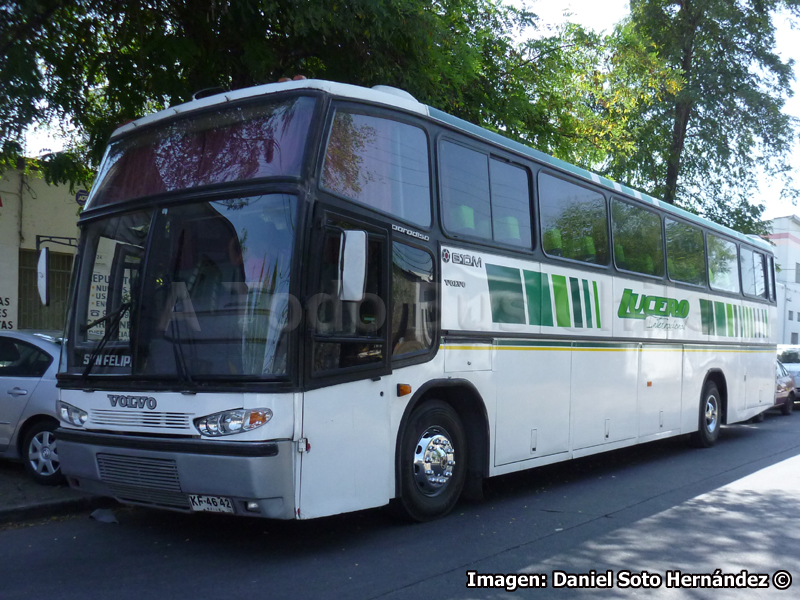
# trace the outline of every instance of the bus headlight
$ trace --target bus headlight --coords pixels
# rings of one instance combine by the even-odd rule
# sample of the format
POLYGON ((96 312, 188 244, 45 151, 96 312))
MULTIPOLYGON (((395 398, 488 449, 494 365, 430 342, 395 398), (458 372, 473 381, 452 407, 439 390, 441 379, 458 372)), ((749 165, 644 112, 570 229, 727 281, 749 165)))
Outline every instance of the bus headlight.
POLYGON ((194 420, 195 426, 202 435, 214 437, 229 435, 252 430, 265 425, 273 415, 272 411, 266 407, 259 409, 239 409, 221 412, 199 418, 194 420))
POLYGON ((85 424, 88 418, 88 413, 80 409, 62 401, 58 401, 58 413, 62 421, 74 425, 81 427, 85 424))

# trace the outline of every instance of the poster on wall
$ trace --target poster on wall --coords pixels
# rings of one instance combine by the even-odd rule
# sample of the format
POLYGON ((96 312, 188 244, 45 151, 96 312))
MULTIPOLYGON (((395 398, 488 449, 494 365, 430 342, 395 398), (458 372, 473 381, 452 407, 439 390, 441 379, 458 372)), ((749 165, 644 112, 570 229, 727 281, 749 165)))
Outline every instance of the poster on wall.
MULTIPOLYGON (((92 275, 87 320, 88 324, 106 316, 111 270, 111 263, 115 253, 116 241, 101 237, 98 247, 92 275)), ((119 322, 119 340, 130 340, 130 313, 125 313, 119 322)), ((123 277, 121 295, 121 301, 125 302, 130 296, 130 270, 126 269, 123 277)), ((96 339, 101 339, 105 332, 106 322, 104 321, 89 329, 89 336, 96 339)))

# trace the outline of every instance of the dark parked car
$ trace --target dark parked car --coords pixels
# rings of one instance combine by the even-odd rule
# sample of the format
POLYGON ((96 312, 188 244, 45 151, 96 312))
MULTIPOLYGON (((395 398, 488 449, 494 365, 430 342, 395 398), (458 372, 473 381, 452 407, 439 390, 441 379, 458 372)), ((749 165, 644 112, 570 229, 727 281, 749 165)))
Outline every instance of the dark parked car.
POLYGON ((0 333, 0 457, 23 461, 27 471, 33 479, 42 484, 57 484, 63 480, 59 462, 56 441, 53 433, 59 422, 55 414, 57 397, 56 381, 60 352, 59 340, 49 335, 12 331, 0 333))
POLYGON ((782 415, 791 415, 796 397, 794 378, 787 370, 779 360, 776 364, 776 387, 775 406, 780 406, 782 415))

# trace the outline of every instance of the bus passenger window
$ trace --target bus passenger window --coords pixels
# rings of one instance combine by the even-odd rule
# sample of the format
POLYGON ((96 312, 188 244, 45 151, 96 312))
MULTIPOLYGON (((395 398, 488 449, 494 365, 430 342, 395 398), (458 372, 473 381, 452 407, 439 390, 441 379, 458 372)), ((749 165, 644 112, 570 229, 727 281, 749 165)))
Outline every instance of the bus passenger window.
POLYGON ((601 265, 608 264, 607 210, 604 195, 587 188, 573 184, 542 172, 538 178, 543 250, 549 255, 601 265))
POLYGON ((746 248, 741 248, 740 253, 740 258, 742 273, 742 280, 743 290, 746 295, 761 297, 766 297, 765 263, 765 259, 764 255, 758 252, 754 252, 746 248))
POLYGON ((737 248, 735 244, 709 233, 707 237, 708 249, 708 261, 709 279, 712 289, 731 292, 739 293, 739 271, 737 257, 737 248))
POLYGON ((506 244, 527 248, 531 247, 530 193, 527 169, 489 157, 485 154, 444 140, 440 146, 440 174, 444 224, 446 229, 453 234, 482 238, 506 244))
POLYGON ((499 242, 527 248, 531 248, 531 228, 529 178, 526 169, 491 158, 490 165, 492 220, 493 224, 494 240, 499 242))
POLYGON ((612 198, 612 228, 615 262, 618 268, 637 273, 656 276, 664 276, 663 245, 660 217, 655 213, 642 207, 612 198))
POLYGON ((484 154, 444 140, 440 147, 440 171, 444 224, 447 230, 453 233, 488 239, 492 239, 492 230, 489 182, 488 156, 484 154))
POLYGON ((665 220, 668 275, 674 281, 702 286, 706 284, 705 252, 703 234, 700 228, 666 218, 665 220))

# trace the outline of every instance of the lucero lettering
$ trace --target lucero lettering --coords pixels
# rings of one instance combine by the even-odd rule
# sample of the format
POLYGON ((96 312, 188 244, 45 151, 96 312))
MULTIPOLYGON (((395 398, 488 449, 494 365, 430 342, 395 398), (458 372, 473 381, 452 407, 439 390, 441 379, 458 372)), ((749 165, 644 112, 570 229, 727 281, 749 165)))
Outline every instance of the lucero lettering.
POLYGON ((690 310, 689 300, 680 300, 655 296, 640 295, 635 293, 630 289, 625 289, 622 296, 618 311, 618 317, 626 319, 645 319, 650 316, 661 317, 673 317, 683 319, 687 318, 690 310))

